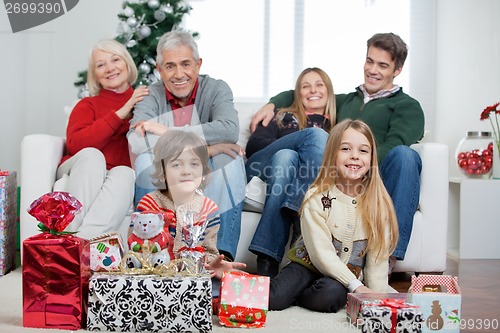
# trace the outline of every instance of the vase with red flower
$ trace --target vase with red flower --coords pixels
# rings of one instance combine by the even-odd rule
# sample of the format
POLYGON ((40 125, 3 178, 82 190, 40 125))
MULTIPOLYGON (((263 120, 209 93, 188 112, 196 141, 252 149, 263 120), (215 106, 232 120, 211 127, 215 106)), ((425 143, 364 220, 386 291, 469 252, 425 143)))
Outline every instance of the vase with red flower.
POLYGON ((500 179, 500 124, 499 120, 500 114, 500 102, 499 102, 485 108, 481 113, 480 120, 484 120, 488 119, 491 124, 493 132, 493 143, 492 141, 493 154, 492 161, 493 159, 492 172, 492 178, 496 179, 500 179))

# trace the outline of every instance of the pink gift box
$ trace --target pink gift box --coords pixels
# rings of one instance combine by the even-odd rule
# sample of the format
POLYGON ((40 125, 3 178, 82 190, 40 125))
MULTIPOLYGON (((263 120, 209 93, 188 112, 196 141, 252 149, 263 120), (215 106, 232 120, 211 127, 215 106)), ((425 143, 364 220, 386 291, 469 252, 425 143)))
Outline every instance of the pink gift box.
POLYGON ((266 276, 261 276, 237 272, 224 273, 221 283, 220 302, 218 314, 220 324, 224 326, 233 327, 243 327, 250 328, 263 327, 266 321, 269 301, 269 289, 270 279, 266 276))

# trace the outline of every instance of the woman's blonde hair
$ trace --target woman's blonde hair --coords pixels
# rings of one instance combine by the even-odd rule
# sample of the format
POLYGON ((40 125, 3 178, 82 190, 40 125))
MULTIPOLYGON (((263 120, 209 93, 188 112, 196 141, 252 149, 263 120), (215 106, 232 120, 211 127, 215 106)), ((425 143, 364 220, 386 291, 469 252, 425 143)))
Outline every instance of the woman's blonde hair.
MULTIPOLYGON (((299 127, 301 130, 307 127, 307 117, 305 108, 301 96, 301 88, 303 77, 310 72, 315 72, 319 74, 323 81, 327 89, 328 96, 324 115, 328 117, 331 125, 335 124, 336 120, 336 109, 335 96, 332 81, 326 72, 321 69, 316 67, 308 68, 303 70, 297 79, 294 92, 294 100, 290 107, 280 109, 276 114, 276 119, 278 126, 282 126, 281 120, 284 113, 292 113, 298 121, 299 127)), ((328 131, 329 127, 324 129, 328 131)))
MULTIPOLYGON (((371 158, 370 169, 363 178, 360 193, 358 196, 358 208, 360 209, 363 222, 366 226, 368 231, 368 249, 377 253, 377 257, 382 254, 387 255, 391 254, 395 249, 398 239, 398 228, 397 219, 392 201, 384 185, 379 172, 377 155, 374 136, 368 125, 362 121, 358 120, 345 119, 333 127, 328 138, 322 162, 322 166, 315 181, 311 184, 310 188, 314 188, 313 194, 324 192, 335 186, 338 180, 338 175, 336 165, 337 156, 340 149, 343 135, 346 130, 351 128, 363 134, 367 139, 371 147, 371 158), (386 244, 386 237, 385 233, 389 226, 390 238, 390 243, 386 244)), ((310 195, 302 204, 301 211, 306 203, 311 197, 310 195)))
POLYGON ((137 68, 132 57, 124 45, 119 42, 115 40, 110 39, 100 40, 97 44, 95 44, 90 53, 88 60, 87 79, 87 83, 89 88, 90 94, 94 96, 99 94, 100 90, 102 89, 102 85, 99 83, 95 74, 95 63, 94 59, 93 54, 95 50, 99 50, 113 54, 115 54, 122 58, 125 62, 127 66, 128 74, 128 78, 127 82, 131 85, 137 80, 138 74, 137 68))
POLYGON ((209 159, 208 152, 207 143, 194 133, 178 130, 169 130, 160 136, 154 148, 154 154, 153 165, 154 169, 151 175, 154 185, 159 189, 168 191, 168 185, 165 179, 165 164, 175 159, 187 148, 192 149, 193 153, 201 160, 203 179, 201 185, 202 190, 208 183, 207 177, 210 172, 210 169, 208 163, 209 159))

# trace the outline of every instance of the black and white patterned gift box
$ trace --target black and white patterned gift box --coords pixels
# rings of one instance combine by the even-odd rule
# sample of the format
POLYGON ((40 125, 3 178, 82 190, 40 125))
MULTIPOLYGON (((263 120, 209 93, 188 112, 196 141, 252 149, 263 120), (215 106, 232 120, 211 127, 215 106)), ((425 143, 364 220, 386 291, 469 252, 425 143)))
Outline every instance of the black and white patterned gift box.
POLYGON ((363 308, 359 314, 359 318, 361 322, 361 333, 418 333, 422 332, 422 326, 423 318, 422 313, 419 307, 413 304, 407 303, 402 300, 390 299, 385 299, 372 302, 371 304, 364 304, 363 308))
POLYGON ((164 277, 153 275, 129 275, 95 274, 90 278, 87 330, 92 331, 156 332, 210 332, 212 328, 212 289, 211 280, 208 275, 188 277, 164 277))

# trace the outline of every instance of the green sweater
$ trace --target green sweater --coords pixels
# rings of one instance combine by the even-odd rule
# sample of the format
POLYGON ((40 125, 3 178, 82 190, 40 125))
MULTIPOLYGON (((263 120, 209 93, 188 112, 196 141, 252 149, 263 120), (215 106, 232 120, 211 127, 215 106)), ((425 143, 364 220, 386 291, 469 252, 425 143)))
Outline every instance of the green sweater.
MULTIPOLYGON (((363 101, 363 94, 358 87, 354 93, 336 95, 337 118, 337 122, 341 121, 348 118, 362 120, 368 125, 374 134, 376 140, 378 160, 380 164, 389 151, 396 146, 401 145, 409 146, 417 142, 423 137, 425 122, 423 111, 418 101, 403 92, 402 88, 395 93, 387 97, 372 100, 365 104, 363 101)), ((277 109, 278 108, 289 106, 293 100, 293 90, 289 90, 281 93, 271 98, 269 103, 273 103, 277 109)))

